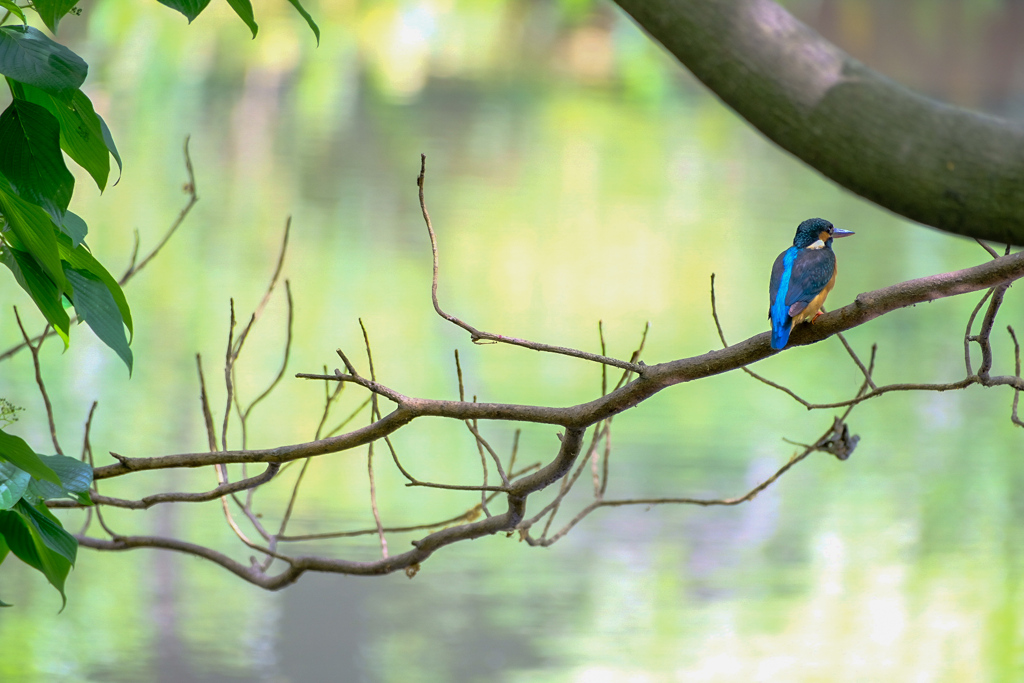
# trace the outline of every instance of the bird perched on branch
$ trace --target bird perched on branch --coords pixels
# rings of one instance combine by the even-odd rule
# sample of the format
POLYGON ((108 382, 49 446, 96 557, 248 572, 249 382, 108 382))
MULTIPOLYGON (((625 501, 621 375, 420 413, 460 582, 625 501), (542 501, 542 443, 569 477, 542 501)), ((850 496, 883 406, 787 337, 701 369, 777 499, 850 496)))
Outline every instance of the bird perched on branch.
POLYGON ((798 227, 792 246, 778 256, 773 265, 770 283, 770 298, 769 317, 772 329, 771 346, 777 350, 783 349, 788 342, 791 331, 800 322, 811 321, 819 315, 824 302, 835 283, 837 270, 835 256, 832 250, 833 239, 853 235, 854 232, 836 228, 829 221, 819 218, 804 220, 798 227))

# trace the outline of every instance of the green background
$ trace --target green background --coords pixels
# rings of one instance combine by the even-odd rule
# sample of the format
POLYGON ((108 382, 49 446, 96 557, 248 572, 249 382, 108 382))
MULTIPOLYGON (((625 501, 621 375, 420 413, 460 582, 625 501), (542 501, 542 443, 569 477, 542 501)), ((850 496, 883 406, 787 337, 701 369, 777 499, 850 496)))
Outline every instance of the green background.
MULTIPOLYGON (((459 349, 468 391, 485 401, 569 405, 593 399, 601 389, 597 365, 500 346, 475 346, 430 306, 430 250, 415 194, 420 152, 428 156, 427 197, 441 249, 440 299, 447 310, 488 331, 598 351, 597 321, 602 319, 610 355, 627 358, 647 321, 652 324, 644 360, 653 364, 719 347, 710 313, 708 277, 715 272, 720 318, 731 342, 766 330, 768 271, 801 220, 819 215, 858 235, 835 245, 841 272, 829 306, 899 281, 974 265, 988 257, 975 243, 911 225, 833 186, 763 140, 663 54, 611 5, 487 0, 309 3, 323 33, 320 48, 287 2, 258 5, 256 41, 225 3, 214 3, 192 24, 157 3, 106 1, 62 21, 60 38, 91 64, 84 89, 113 131, 126 166, 120 183, 100 196, 81 173, 72 208, 90 224, 90 246, 115 275, 126 264, 136 229, 145 248, 154 244, 184 203, 181 143, 190 134, 200 202, 165 251, 125 289, 135 318, 135 377, 83 327, 74 328, 69 352, 49 341, 43 355, 64 449, 76 453, 91 400, 99 400, 92 441, 99 459, 204 450, 194 353, 202 353, 215 411, 223 411, 222 367, 231 296, 244 320, 266 287, 287 215, 294 218, 285 271, 297 303, 291 373, 334 368, 339 345, 363 367, 359 316, 370 330, 378 378, 407 395, 456 398, 453 349, 459 349)), ((503 535, 443 549, 412 579, 309 576, 280 593, 265 593, 198 559, 149 550, 110 554, 83 549, 68 582, 68 609, 40 575, 9 560, 0 574, 0 597, 17 606, 0 611, 0 679, 22 681, 967 681, 1018 680, 1023 670, 1021 442, 1009 419, 1010 391, 973 389, 946 394, 892 394, 856 409, 849 422, 862 441, 849 462, 816 454, 751 503, 734 509, 671 508, 599 510, 551 549, 533 549, 503 535)), ((768 475, 797 449, 781 439, 812 442, 831 424, 832 412, 809 413, 777 391, 736 373, 669 389, 614 420, 610 496, 734 496, 768 475)), ((787 5, 857 57, 927 94, 1012 117, 1021 115, 1020 54, 1000 52, 999 32, 1020 25, 1009 3, 842 1, 787 5)), ((863 356, 877 342, 879 382, 949 381, 963 375, 963 328, 977 295, 901 310, 848 333, 863 356)), ((316 460, 290 527, 295 532, 371 527, 364 449, 316 460)), ((775 355, 754 369, 816 401, 843 400, 857 391, 860 375, 836 339, 775 355)), ((395 437, 405 465, 423 479, 476 483, 480 460, 462 425, 420 419, 395 437)), ((323 386, 287 377, 277 393, 254 413, 247 444, 260 448, 311 440, 322 408, 323 386)), ((248 558, 214 504, 107 514, 118 532, 174 535, 248 558)), ((382 456, 377 471, 381 515, 388 526, 442 519, 472 507, 478 495, 408 489, 382 456)), ((276 296, 241 359, 238 389, 251 400, 276 373, 284 340, 284 303, 276 296)), ((48 453, 48 433, 26 353, 0 367, 0 393, 27 410, 10 430, 48 453)), ((188 471, 102 482, 100 492, 124 497, 212 487, 214 473, 188 471)), ((1021 299, 1010 289, 995 339, 996 372, 1012 373, 1012 346, 1002 326, 1021 323, 1021 299)), ((529 427, 523 433, 518 462, 546 461, 556 450, 555 429, 529 427)), ((297 467, 256 498, 269 521, 282 513, 297 467)), ((304 548, 349 559, 377 557, 376 538, 304 548)), ((0 295, 42 328, 26 296, 6 277, 0 295)), ((513 426, 484 424, 484 434, 507 455, 513 426)), ((18 340, 10 310, 0 313, 2 349, 18 340)), ((565 522, 587 501, 587 475, 560 518, 565 522)), ((349 388, 335 414, 340 418, 364 398, 349 388)), ((389 536, 392 552, 403 551, 410 536, 389 536)), ((80 529, 82 513, 67 513, 65 527, 80 529)))

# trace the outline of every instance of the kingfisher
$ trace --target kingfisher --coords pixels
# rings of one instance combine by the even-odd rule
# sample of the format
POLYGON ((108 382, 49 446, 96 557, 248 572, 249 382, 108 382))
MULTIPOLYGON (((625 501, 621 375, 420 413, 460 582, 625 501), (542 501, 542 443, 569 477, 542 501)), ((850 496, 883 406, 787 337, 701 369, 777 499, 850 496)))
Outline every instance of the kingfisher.
POLYGON ((835 256, 832 250, 833 239, 854 235, 852 231, 835 228, 831 222, 820 218, 812 218, 802 222, 798 227, 791 247, 779 255, 775 261, 771 272, 769 317, 772 329, 771 343, 772 349, 781 350, 786 346, 793 328, 800 322, 811 321, 819 315, 824 302, 835 283, 837 270, 835 256))

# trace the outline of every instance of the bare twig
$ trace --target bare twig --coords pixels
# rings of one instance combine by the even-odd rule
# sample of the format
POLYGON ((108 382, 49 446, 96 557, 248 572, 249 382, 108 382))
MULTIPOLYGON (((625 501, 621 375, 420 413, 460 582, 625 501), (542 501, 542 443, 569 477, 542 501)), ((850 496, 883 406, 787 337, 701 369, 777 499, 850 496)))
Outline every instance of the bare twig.
POLYGON ((990 339, 996 316, 1003 300, 1004 295, 1009 286, 1009 282, 993 288, 992 294, 986 314, 982 322, 981 328, 975 340, 979 343, 982 351, 982 363, 978 371, 978 376, 983 380, 988 380, 993 360, 990 339))
POLYGON ((200 402, 208 439, 208 447, 211 453, 217 451, 217 445, 216 434, 212 414, 206 389, 204 376, 201 359, 201 355, 197 353, 196 358, 197 369, 200 386, 200 402))
MULTIPOLYGON (((481 517, 481 504, 477 504, 459 515, 443 520, 423 524, 384 528, 385 533, 404 533, 448 527, 459 522, 470 522, 481 517)), ((360 530, 316 533, 295 535, 279 536, 278 540, 282 542, 291 542, 345 538, 378 534, 378 529, 374 527, 360 530)), ((541 463, 534 463, 511 475, 512 480, 538 468, 541 463)), ((487 502, 491 502, 501 494, 501 492, 492 492, 487 497, 487 502)))
MULTIPOLYGON (((365 408, 369 405, 372 399, 372 396, 367 396, 367 398, 343 420, 324 436, 327 438, 333 436, 339 432, 365 408)), ((339 386, 343 386, 341 383, 339 386)))
POLYGON ((30 349, 37 384, 44 403, 52 442, 56 453, 64 455, 58 440, 52 406, 41 373, 41 367, 39 359, 39 349, 45 338, 45 333, 41 335, 37 344, 33 345, 22 323, 16 306, 13 307, 15 318, 25 344, 30 349))
POLYGON ((992 256, 992 258, 998 258, 999 254, 990 246, 978 238, 974 238, 976 242, 992 256))
POLYGON ((621 499, 611 500, 596 500, 586 506, 568 523, 561 529, 550 537, 545 534, 539 539, 535 539, 528 534, 528 527, 524 524, 519 527, 523 532, 523 537, 530 545, 549 546, 561 539, 574 527, 594 510, 603 507, 614 507, 639 505, 650 506, 669 504, 681 504, 703 506, 734 506, 751 500, 774 483, 784 474, 815 451, 821 449, 821 444, 833 434, 835 427, 834 424, 815 445, 806 447, 803 452, 795 454, 773 474, 742 496, 731 498, 702 498, 678 497, 621 499))
MULTIPOLYGON (((281 365, 278 372, 265 389, 243 410, 239 408, 239 415, 242 425, 242 448, 246 448, 247 432, 246 424, 252 410, 274 390, 284 376, 290 356, 293 337, 293 329, 294 315, 292 295, 289 281, 285 280, 285 285, 287 308, 286 341, 281 365)), ((343 385, 339 382, 337 394, 343 385)))
POLYGON ((977 337, 971 334, 975 319, 984 304, 992 294, 995 289, 988 289, 984 295, 975 307, 969 317, 964 337, 964 345, 965 367, 967 375, 974 375, 970 354, 970 342, 977 341, 977 337))
POLYGON ((198 200, 194 171, 189 149, 190 136, 186 136, 183 148, 186 170, 188 178, 183 189, 188 193, 189 199, 169 228, 151 251, 140 261, 136 263, 138 244, 137 238, 129 265, 119 280, 119 284, 123 286, 137 273, 152 261, 159 253, 182 224, 198 200))
MULTIPOLYGON (((1012 326, 1007 326, 1007 330, 1013 342, 1014 346, 1015 375, 1018 380, 1021 378, 1021 362, 1020 345, 1014 330, 1012 326)), ((1011 414, 1011 423, 1024 428, 1024 421, 1021 421, 1018 415, 1018 406, 1020 393, 1020 389, 1015 386, 1011 414)))
POLYGON ((605 356, 570 348, 539 343, 517 338, 494 334, 480 330, 456 317, 443 311, 439 303, 437 295, 439 265, 437 240, 426 205, 424 193, 425 177, 425 154, 421 154, 421 166, 417 181, 421 211, 430 239, 433 256, 433 271, 431 295, 434 309, 440 317, 469 332, 471 340, 475 343, 486 342, 504 343, 530 349, 574 357, 629 370, 639 375, 643 373, 643 365, 632 362, 627 362, 605 356))
MULTIPOLYGON (((374 443, 370 442, 368 449, 367 464, 371 509, 377 528, 383 558, 388 558, 388 546, 379 510, 377 499, 375 479, 373 467, 374 443)), ((360 317, 359 322, 364 341, 371 381, 376 381, 375 370, 373 362, 371 346, 366 327, 360 317)), ((377 403, 377 393, 372 393, 371 398, 371 423, 382 418, 377 403)), ((386 441, 397 463, 397 456, 391 443, 386 441)))
MULTIPOLYGON (((147 509, 157 504, 182 502, 189 503, 205 502, 215 500, 236 492, 253 489, 272 480, 280 468, 280 464, 272 463, 260 475, 232 483, 222 484, 211 490, 198 493, 162 493, 146 496, 138 500, 129 500, 104 496, 92 492, 90 496, 94 504, 129 509, 147 509)), ((72 508, 83 507, 80 503, 71 500, 57 499, 47 501, 47 506, 55 508, 72 508)))
POLYGON ((220 439, 222 450, 227 450, 227 436, 230 418, 234 397, 233 368, 239 353, 235 350, 234 333, 236 325, 236 318, 233 297, 230 302, 229 331, 225 353, 224 376, 226 395, 226 399, 220 439))
POLYGON ((837 336, 852 359, 864 376, 866 383, 873 389, 878 389, 871 377, 869 372, 842 333, 838 333, 837 336))

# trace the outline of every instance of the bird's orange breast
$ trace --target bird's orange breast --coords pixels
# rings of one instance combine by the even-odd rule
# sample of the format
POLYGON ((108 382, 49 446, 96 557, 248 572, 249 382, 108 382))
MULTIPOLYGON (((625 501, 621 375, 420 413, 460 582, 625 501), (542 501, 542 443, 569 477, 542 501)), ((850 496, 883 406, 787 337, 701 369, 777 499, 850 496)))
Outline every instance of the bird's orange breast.
POLYGON ((794 326, 806 320, 812 320, 818 313, 823 305, 825 300, 835 284, 838 268, 836 265, 833 269, 833 274, 829 281, 819 294, 816 295, 800 313, 793 317, 792 325, 794 326))

